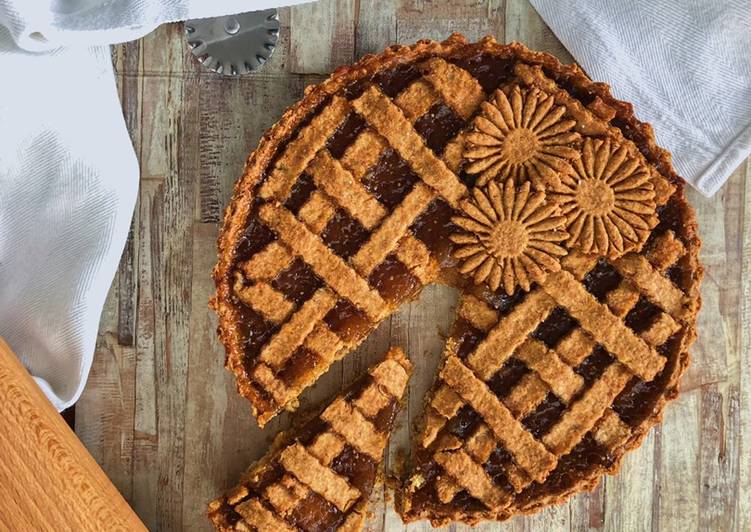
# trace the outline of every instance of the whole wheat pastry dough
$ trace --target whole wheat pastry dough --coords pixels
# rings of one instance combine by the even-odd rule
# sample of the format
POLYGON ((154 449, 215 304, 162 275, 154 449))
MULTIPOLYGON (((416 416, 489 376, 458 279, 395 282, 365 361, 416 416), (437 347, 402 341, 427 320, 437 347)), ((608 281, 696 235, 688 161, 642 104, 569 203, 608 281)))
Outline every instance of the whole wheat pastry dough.
POLYGON ((402 349, 392 348, 381 362, 370 368, 366 374, 333 400, 319 414, 294 431, 279 434, 268 453, 249 468, 238 485, 219 498, 209 503, 208 517, 218 531, 265 531, 334 530, 350 532, 361 530, 368 508, 370 495, 380 472, 379 468, 412 368, 402 349))

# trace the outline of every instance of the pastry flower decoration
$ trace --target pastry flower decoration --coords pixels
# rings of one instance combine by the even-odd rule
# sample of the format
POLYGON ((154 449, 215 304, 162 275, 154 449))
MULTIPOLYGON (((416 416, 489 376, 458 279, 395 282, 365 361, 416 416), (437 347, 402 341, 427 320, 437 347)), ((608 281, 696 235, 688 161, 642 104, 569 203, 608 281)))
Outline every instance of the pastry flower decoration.
POLYGON ((566 247, 577 247, 584 253, 594 253, 614 258, 632 250, 641 249, 651 230, 658 222, 653 188, 648 167, 639 157, 630 155, 625 145, 606 140, 587 138, 583 143, 581 159, 573 162, 573 174, 561 176, 561 184, 550 196, 560 205, 562 214, 566 217, 566 228, 570 235, 566 247))
POLYGON ((494 291, 502 284, 506 294, 512 294, 517 285, 528 291, 532 282, 540 282, 549 271, 560 270, 559 258, 568 252, 558 244, 569 237, 565 229, 565 218, 559 215, 558 205, 546 202, 544 192, 531 192, 531 184, 527 181, 517 187, 512 177, 500 185, 494 180, 489 181, 486 186, 473 188, 472 195, 461 202, 462 215, 453 217, 452 221, 462 230, 449 236, 457 246, 453 255, 461 261, 460 273, 471 274, 476 284, 485 283, 494 291))
POLYGON ((463 156, 468 163, 464 169, 471 174, 479 174, 476 185, 483 186, 496 175, 502 182, 511 176, 517 184, 530 180, 536 190, 544 190, 545 186, 560 184, 559 174, 570 171, 570 162, 578 158, 581 136, 573 130, 576 124, 575 120, 565 118, 566 108, 560 105, 555 105, 554 98, 536 88, 522 89, 516 84, 508 95, 501 90, 497 90, 490 100, 482 103, 480 114, 475 118, 473 131, 467 134, 463 156))

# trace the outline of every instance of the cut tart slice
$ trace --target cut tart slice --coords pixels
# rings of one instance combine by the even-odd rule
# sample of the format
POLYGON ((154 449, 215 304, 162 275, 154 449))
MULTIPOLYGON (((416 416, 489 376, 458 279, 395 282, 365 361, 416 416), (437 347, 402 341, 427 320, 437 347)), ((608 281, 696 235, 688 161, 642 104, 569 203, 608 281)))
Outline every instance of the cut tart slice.
POLYGON ((286 531, 361 530, 369 499, 412 367, 401 349, 392 348, 383 361, 369 369, 367 374, 329 404, 319 416, 309 421, 296 433, 278 435, 270 451, 246 473, 240 485, 209 504, 209 517, 217 530, 226 531, 286 531))

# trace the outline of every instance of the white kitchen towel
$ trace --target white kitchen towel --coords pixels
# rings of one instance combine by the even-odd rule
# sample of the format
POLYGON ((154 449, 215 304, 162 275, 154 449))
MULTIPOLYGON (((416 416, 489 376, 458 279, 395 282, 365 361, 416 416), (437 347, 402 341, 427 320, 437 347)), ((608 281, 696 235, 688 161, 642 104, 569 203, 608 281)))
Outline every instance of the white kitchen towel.
POLYGON ((124 246, 137 194, 139 169, 122 114, 114 80, 109 44, 141 37, 163 22, 235 13, 297 3, 301 0, 45 0, 0 0, 0 333, 23 361, 53 404, 61 410, 73 404, 80 395, 91 366, 101 312, 124 246))
POLYGON ((567 49, 593 80, 609 82, 616 97, 633 103, 639 119, 652 124, 659 144, 671 151, 677 172, 706 196, 714 195, 742 161, 751 154, 751 0, 529 0, 567 49))

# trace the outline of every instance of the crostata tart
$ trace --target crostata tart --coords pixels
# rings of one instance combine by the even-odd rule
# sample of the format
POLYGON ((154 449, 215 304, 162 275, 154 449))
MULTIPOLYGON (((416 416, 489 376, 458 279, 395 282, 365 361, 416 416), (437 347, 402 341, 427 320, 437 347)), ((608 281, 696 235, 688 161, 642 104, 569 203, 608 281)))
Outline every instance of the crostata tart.
POLYGON ((339 359, 351 351, 383 320, 430 283, 447 283, 462 293, 457 316, 419 427, 396 504, 405 521, 428 519, 437 525, 456 520, 472 523, 529 512, 595 486, 603 473, 615 473, 625 452, 639 445, 649 428, 659 421, 666 401, 677 396, 678 379, 688 364, 687 350, 694 338, 701 275, 695 219, 667 152, 656 145, 651 127, 637 120, 630 104, 613 99, 606 84, 592 82, 579 68, 515 43, 503 45, 488 37, 474 44, 455 34, 444 42, 422 41, 412 46, 395 46, 334 72, 329 79, 314 87, 269 130, 250 157, 227 210, 215 273, 219 334, 228 352, 226 364, 262 426, 283 409, 295 409, 299 394, 339 359))
POLYGON ((378 469, 411 372, 411 365, 400 348, 392 348, 382 362, 373 367, 344 393, 335 398, 318 416, 310 420, 293 434, 279 433, 269 452, 249 469, 241 483, 224 496, 209 504, 209 517, 217 530, 249 532, 253 530, 282 532, 307 531, 360 531, 367 512, 368 501, 378 474, 378 469))

